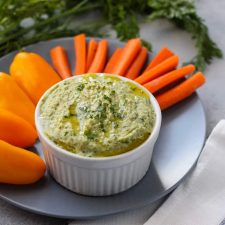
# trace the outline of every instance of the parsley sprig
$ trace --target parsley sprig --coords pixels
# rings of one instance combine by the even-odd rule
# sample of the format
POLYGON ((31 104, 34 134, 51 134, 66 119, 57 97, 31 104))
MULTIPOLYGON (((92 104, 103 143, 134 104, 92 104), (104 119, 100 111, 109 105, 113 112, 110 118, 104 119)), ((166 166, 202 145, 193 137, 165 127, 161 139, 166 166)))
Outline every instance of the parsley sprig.
POLYGON ((222 52, 217 46, 215 42, 210 39, 208 32, 208 28, 204 23, 203 19, 198 16, 193 1, 181 0, 170 1, 164 0, 148 0, 148 6, 152 9, 152 13, 148 16, 150 20, 154 20, 160 18, 166 18, 170 20, 176 24, 180 28, 184 29, 190 33, 195 41, 195 43, 197 50, 197 55, 190 61, 196 65, 198 70, 204 70, 208 63, 209 65, 214 57, 222 58, 222 52))
MULTIPOLYGON (((98 0, 94 1, 88 0, 47 0, 5 0, 0 2, 0 56, 16 49, 20 49, 24 46, 41 41, 59 37, 70 36, 83 32, 90 36, 107 36, 108 34, 106 27, 107 24, 111 24, 112 27, 116 32, 119 39, 124 41, 130 38, 139 37, 139 22, 146 19, 151 21, 160 18, 165 18, 171 21, 181 28, 189 32, 195 40, 197 51, 197 55, 191 60, 200 70, 204 70, 214 57, 222 58, 222 53, 214 41, 209 36, 207 27, 204 23, 204 20, 198 16, 194 3, 190 0, 125 0, 98 0), (94 22, 92 16, 89 21, 81 22, 82 15, 94 12, 98 15, 94 22), (26 19, 30 19, 31 23, 26 26, 23 25, 26 19)), ((142 43, 150 49, 152 45, 144 39, 142 43)))

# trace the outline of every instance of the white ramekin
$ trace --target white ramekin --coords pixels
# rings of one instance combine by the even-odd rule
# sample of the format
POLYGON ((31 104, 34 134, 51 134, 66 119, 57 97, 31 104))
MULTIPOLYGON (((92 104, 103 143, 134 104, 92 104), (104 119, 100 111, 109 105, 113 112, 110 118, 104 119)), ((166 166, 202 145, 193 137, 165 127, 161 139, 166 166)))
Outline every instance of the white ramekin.
MULTIPOLYGON (((114 75, 109 76, 115 76, 123 80, 131 82, 136 85, 149 95, 152 104, 156 114, 156 121, 152 133, 145 142, 136 148, 128 152, 115 156, 96 158, 84 157, 70 152, 61 148, 55 144, 44 134, 39 118, 40 105, 43 99, 51 90, 54 86, 47 90, 38 103, 35 112, 35 122, 38 133, 43 149, 45 160, 50 173, 59 184, 70 190, 80 194, 92 196, 103 196, 115 194, 126 190, 133 186, 144 177, 149 167, 155 142, 159 134, 161 123, 161 110, 155 98, 149 91, 139 84, 129 79, 114 75)), ((67 79, 76 79, 80 76, 74 76, 67 79)), ((100 76, 104 76, 104 74, 97 74, 100 76)))

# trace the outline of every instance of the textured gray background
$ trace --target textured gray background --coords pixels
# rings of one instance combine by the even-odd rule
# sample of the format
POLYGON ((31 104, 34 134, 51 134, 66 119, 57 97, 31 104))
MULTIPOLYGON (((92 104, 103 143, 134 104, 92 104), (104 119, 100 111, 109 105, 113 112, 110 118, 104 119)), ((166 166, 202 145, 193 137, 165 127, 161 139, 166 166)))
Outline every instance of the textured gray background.
MULTIPOLYGON (((216 59, 207 69, 205 73, 207 80, 206 85, 198 91, 199 94, 205 108, 207 119, 207 126, 208 124, 207 134, 209 134, 218 121, 224 117, 225 107, 225 101, 224 97, 225 93, 225 63, 224 59, 220 60, 216 59)), ((194 44, 189 34, 176 28, 174 25, 165 20, 160 20, 149 24, 142 24, 141 29, 141 36, 152 43, 156 52, 163 46, 167 46, 179 55, 181 56, 181 61, 186 61, 195 55, 195 51, 194 44)), ((225 26, 225 0, 200 0, 196 2, 199 15, 205 19, 205 21, 209 28, 210 35, 218 44, 221 49, 225 52, 225 40, 224 36, 225 26)), ((62 225, 67 224, 68 221, 41 216, 29 213, 10 205, 2 200, 0 200, 0 225, 62 225)), ((103 218, 96 221, 87 221, 83 222, 79 221, 74 221, 73 224, 108 224, 112 225, 117 224, 123 224, 138 225, 143 223, 151 214, 159 203, 151 207, 145 207, 141 209, 117 215, 116 216, 103 218)))

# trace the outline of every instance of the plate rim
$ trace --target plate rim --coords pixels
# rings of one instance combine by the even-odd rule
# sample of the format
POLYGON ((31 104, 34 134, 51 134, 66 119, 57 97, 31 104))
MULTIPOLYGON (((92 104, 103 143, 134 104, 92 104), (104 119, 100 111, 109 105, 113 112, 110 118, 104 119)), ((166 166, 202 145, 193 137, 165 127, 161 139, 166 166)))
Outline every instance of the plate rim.
MULTIPOLYGON (((196 160, 195 160, 190 168, 178 182, 159 195, 151 200, 145 201, 141 203, 137 203, 135 206, 127 207, 126 209, 122 210, 116 210, 112 213, 109 212, 105 213, 100 213, 96 216, 79 216, 81 217, 73 216, 66 216, 66 217, 61 214, 49 213, 47 213, 38 209, 34 207, 27 206, 24 204, 8 198, 9 197, 3 196, 0 192, 0 199, 2 199, 7 202, 13 205, 26 211, 40 215, 56 218, 67 219, 93 219, 98 218, 103 216, 114 215, 120 213, 126 212, 130 210, 134 210, 151 204, 161 199, 167 195, 176 188, 179 184, 183 182, 183 181, 195 167, 200 156, 206 140, 207 128, 207 121, 205 108, 198 94, 198 91, 194 91, 196 92, 193 94, 197 99, 200 106, 201 112, 203 116, 204 124, 204 130, 203 139, 201 145, 201 149, 196 160)), ((26 48, 31 48, 36 45, 38 44, 42 44, 47 43, 53 41, 59 41, 70 40, 74 37, 71 36, 69 37, 64 37, 51 39, 44 41, 40 41, 23 47, 26 51, 26 48)), ((120 41, 117 39, 109 38, 91 37, 87 36, 85 40, 89 40, 93 38, 97 40, 107 39, 110 42, 116 43, 124 45, 125 43, 120 41)), ((8 53, 0 58, 0 60, 3 60, 11 55, 15 54, 15 53, 19 52, 19 50, 15 50, 13 51, 8 53)), ((148 51, 148 53, 155 55, 154 52, 148 51)), ((59 184, 58 183, 56 182, 58 186, 59 184)))

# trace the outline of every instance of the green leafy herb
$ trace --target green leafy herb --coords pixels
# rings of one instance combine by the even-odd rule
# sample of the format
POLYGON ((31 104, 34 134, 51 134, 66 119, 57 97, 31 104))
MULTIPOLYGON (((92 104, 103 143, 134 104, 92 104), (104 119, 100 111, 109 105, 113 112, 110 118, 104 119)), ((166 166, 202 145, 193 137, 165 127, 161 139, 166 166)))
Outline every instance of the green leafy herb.
POLYGON ((93 131, 88 130, 84 132, 84 135, 87 136, 88 139, 93 140, 97 137, 97 134, 92 132, 93 131))
POLYGON ((124 1, 118 0, 120 1, 107 0, 105 6, 105 14, 109 21, 113 26, 117 33, 117 36, 122 40, 126 40, 132 37, 136 37, 139 36, 139 30, 137 18, 132 8, 130 8, 131 4, 130 5, 131 1, 124 1))
POLYGON ((0 2, 0 55, 3 55, 11 51, 36 42, 49 39, 67 36, 72 36, 77 33, 84 32, 90 35, 101 36, 99 30, 99 26, 102 27, 102 23, 97 22, 88 24, 89 25, 77 25, 75 30, 69 26, 71 20, 75 19, 75 16, 95 9, 99 6, 95 3, 89 3, 88 0, 78 1, 73 1, 69 8, 67 1, 55 0, 50 0, 46 1, 42 0, 29 0, 25 1, 21 0, 6 0, 0 2))
POLYGON ((118 112, 114 112, 114 114, 115 118, 120 119, 122 119, 123 118, 121 113, 118 112))
POLYGON ((99 113, 95 116, 98 116, 99 119, 105 119, 107 116, 107 110, 108 104, 104 103, 102 103, 104 104, 100 103, 97 111, 99 113))
POLYGON ((215 57, 221 58, 222 54, 221 50, 217 47, 216 43, 211 40, 208 33, 208 30, 203 20, 197 14, 196 9, 192 1, 184 0, 177 0, 173 1, 163 0, 148 0, 148 4, 152 11, 152 12, 149 16, 150 20, 161 18, 166 18, 170 20, 175 23, 179 27, 188 31, 196 41, 196 46, 198 51, 196 56, 191 60, 197 67, 197 69, 202 70, 206 68, 207 64, 211 63, 212 59, 215 57))
POLYGON ((85 85, 81 83, 81 84, 78 85, 77 89, 78 91, 82 91, 84 89, 85 85))
POLYGON ((112 99, 106 95, 103 96, 103 97, 106 101, 111 102, 112 102, 112 99))
POLYGON ((115 93, 115 90, 112 90, 110 94, 113 95, 115 95, 116 91, 115 93))
MULTIPOLYGON (((17 49, 20 49, 25 46, 37 42, 61 37, 70 36, 83 32, 90 36, 108 36, 108 32, 106 28, 106 24, 111 24, 113 29, 115 30, 119 39, 124 41, 131 38, 140 36, 139 31, 139 21, 147 18, 151 20, 162 18, 166 18, 173 22, 179 27, 189 32, 196 41, 197 54, 192 61, 199 69, 205 69, 206 65, 210 63, 214 57, 222 57, 222 52, 212 40, 209 36, 207 28, 203 20, 198 16, 193 2, 189 0, 175 0, 171 1, 167 0, 119 0, 115 1, 111 0, 98 0, 94 1, 88 0, 63 0, 65 1, 57 0, 5 0, 0 2, 0 56, 17 49), (90 17, 88 21, 85 15, 85 22, 82 22, 81 19, 83 14, 93 13, 94 10, 98 16, 98 19, 94 20, 90 17)), ((151 44, 145 40, 141 42, 151 50, 151 44)))
MULTIPOLYGON (((146 5, 146 1, 140 0, 141 1, 135 0, 125 0, 127 1, 121 0, 114 1, 112 0, 108 0, 106 1, 102 1, 104 12, 105 17, 107 18, 109 23, 111 23, 113 27, 117 33, 117 36, 120 40, 125 41, 131 38, 138 37, 139 37, 139 35, 138 14, 142 14, 141 13, 146 5)), ((145 40, 142 40, 142 44, 148 48, 150 51, 151 49, 151 44, 145 40)))
POLYGON ((81 106, 83 107, 79 107, 79 110, 86 113, 87 111, 88 113, 88 107, 86 106, 81 106))

